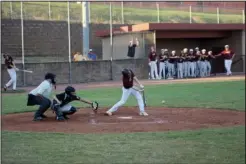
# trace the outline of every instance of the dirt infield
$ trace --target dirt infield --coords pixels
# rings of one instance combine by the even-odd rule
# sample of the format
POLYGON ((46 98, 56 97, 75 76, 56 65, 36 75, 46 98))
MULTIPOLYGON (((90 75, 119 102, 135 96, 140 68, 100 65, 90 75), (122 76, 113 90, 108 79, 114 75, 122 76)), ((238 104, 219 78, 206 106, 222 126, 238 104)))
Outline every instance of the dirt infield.
POLYGON ((80 109, 76 114, 72 115, 68 121, 58 122, 54 119, 54 114, 49 111, 47 114, 48 118, 40 122, 32 122, 33 113, 12 114, 2 116, 2 130, 15 131, 53 132, 72 133, 111 133, 134 132, 148 132, 176 130, 189 130, 214 127, 222 127, 240 125, 245 125, 245 112, 232 111, 226 110, 200 109, 174 108, 147 107, 148 117, 138 116, 138 107, 122 107, 111 117, 103 115, 106 109, 102 109, 96 114, 92 113, 91 109, 80 109))

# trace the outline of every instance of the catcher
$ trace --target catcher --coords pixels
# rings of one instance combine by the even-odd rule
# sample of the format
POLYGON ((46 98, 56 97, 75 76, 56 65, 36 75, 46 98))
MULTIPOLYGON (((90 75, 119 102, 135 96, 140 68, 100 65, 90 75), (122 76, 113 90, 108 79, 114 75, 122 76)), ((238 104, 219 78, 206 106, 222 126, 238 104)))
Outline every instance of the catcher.
POLYGON ((55 113, 56 115, 56 119, 59 121, 61 121, 69 119, 70 118, 66 115, 71 115, 75 113, 77 110, 77 109, 69 104, 70 102, 75 101, 80 101, 91 105, 93 109, 93 110, 96 114, 98 108, 98 104, 97 102, 93 102, 82 99, 80 97, 76 96, 75 88, 71 87, 73 86, 69 86, 65 88, 65 92, 55 95, 53 101, 51 108, 55 113))

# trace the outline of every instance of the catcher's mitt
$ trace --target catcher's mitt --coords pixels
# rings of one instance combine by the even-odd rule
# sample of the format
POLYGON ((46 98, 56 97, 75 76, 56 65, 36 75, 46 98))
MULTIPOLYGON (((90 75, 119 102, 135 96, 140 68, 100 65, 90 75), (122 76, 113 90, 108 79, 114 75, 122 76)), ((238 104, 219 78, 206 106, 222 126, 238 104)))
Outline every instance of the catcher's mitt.
POLYGON ((91 106, 94 112, 97 113, 98 106, 99 106, 97 102, 96 101, 91 103, 93 104, 91 106))

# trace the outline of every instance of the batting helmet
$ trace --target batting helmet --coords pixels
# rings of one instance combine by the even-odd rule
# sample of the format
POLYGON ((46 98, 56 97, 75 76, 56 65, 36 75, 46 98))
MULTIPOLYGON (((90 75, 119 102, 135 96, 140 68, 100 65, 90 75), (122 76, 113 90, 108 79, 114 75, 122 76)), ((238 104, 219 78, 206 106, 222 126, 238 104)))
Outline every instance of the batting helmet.
POLYGON ((65 89, 65 93, 69 95, 71 94, 71 93, 76 91, 75 88, 74 88, 71 86, 67 86, 65 89))
POLYGON ((45 76, 45 80, 50 79, 52 80, 55 79, 56 75, 55 75, 52 73, 47 73, 45 76))
POLYGON ((122 74, 124 76, 129 76, 131 74, 131 70, 129 69, 123 69, 122 74))

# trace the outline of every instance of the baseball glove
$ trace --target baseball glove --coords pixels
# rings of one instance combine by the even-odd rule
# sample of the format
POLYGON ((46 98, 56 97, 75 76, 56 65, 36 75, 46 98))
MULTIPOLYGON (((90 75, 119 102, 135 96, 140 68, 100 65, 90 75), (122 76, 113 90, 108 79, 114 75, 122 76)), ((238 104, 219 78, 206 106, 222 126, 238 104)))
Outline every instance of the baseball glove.
POLYGON ((93 104, 91 106, 94 112, 97 113, 98 106, 99 106, 97 102, 96 101, 91 103, 93 104))

